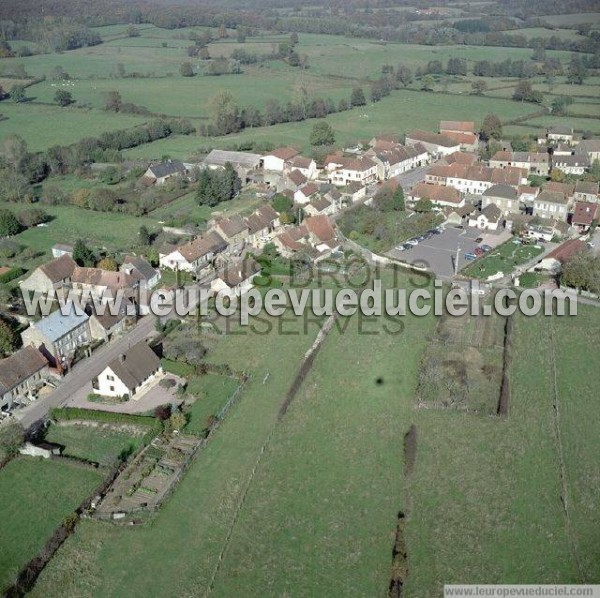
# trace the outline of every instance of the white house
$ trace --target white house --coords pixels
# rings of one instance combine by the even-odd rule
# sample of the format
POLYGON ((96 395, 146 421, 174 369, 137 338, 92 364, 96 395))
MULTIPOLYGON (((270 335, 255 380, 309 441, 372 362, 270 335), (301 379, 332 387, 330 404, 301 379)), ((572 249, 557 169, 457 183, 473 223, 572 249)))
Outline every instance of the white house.
POLYGON ((575 175, 582 175, 589 168, 590 164, 588 157, 585 155, 572 155, 562 156, 563 155, 553 157, 553 168, 560 170, 566 174, 575 175))
POLYGON ((373 160, 366 156, 358 157, 350 157, 344 156, 340 153, 336 153, 328 156, 325 161, 325 166, 329 182, 337 186, 346 186, 352 183, 357 183, 363 187, 376 181, 377 177, 377 165, 373 160))
POLYGON ((299 155, 299 152, 293 148, 289 147, 281 147, 264 156, 263 159, 263 168, 267 171, 284 172, 287 163, 295 157, 299 155))
POLYGON ((211 290, 216 294, 220 294, 227 297, 239 297, 247 292, 252 288, 254 279, 260 274, 260 265, 254 260, 249 258, 239 260, 230 262, 225 265, 219 273, 216 279, 211 282, 211 290))
POLYGON ((74 309, 68 315, 63 315, 59 309, 38 321, 33 323, 25 330, 21 334, 24 347, 31 346, 39 350, 53 367, 60 364, 64 365, 68 359, 72 358, 78 348, 88 344, 91 340, 91 334, 89 326, 89 316, 84 313, 79 313, 74 309))
POLYGON ((312 183, 308 183, 294 193, 294 202, 301 204, 306 204, 310 202, 319 192, 319 188, 316 184, 312 183))
POLYGON ((319 173, 315 160, 300 155, 296 155, 291 159, 286 162, 285 167, 286 172, 290 172, 296 170, 303 174, 307 179, 312 180, 316 179, 319 173))
POLYGON ((414 130, 406 135, 405 141, 406 145, 413 146, 420 144, 431 154, 435 156, 440 157, 460 151, 461 147, 461 143, 447 136, 420 130, 414 130))
POLYGON ((580 181, 575 182, 574 196, 574 200, 577 201, 596 203, 598 202, 599 194, 599 182, 580 181))
POLYGON ((568 210, 568 200, 563 193, 544 190, 535 198, 533 206, 533 215, 545 218, 550 218, 565 221, 567 220, 568 210))
POLYGON ((469 216, 469 226, 477 228, 481 230, 497 230, 502 217, 502 212, 495 204, 491 204, 469 216))
POLYGON ((160 255, 160 267, 193 273, 197 275, 202 275, 206 270, 211 268, 212 263, 216 256, 225 250, 228 246, 226 241, 216 232, 209 232, 204 236, 198 238, 172 250, 160 255))
POLYGON ((93 380, 92 385, 95 392, 103 396, 136 398, 142 392, 151 387, 162 373, 161 361, 148 345, 143 340, 129 349, 114 360, 93 380))
POLYGON ((482 193, 482 209, 488 206, 495 203, 504 215, 511 213, 520 213, 520 204, 518 191, 514 187, 507 185, 494 185, 482 193))
POLYGON ((127 256, 120 268, 120 270, 139 280, 140 284, 141 285, 148 289, 154 288, 160 281, 161 277, 160 270, 155 268, 145 259, 139 256, 127 256))

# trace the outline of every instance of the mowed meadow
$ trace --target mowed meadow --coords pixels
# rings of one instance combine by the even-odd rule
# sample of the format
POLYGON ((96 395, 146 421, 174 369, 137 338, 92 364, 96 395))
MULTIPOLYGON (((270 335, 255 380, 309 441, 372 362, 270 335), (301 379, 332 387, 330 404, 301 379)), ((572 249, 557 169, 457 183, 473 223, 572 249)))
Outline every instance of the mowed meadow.
MULTIPOLYGON (((45 79, 27 87, 27 101, 19 104, 1 103, 0 138, 15 132, 24 137, 32 150, 41 151, 55 144, 69 144, 85 136, 96 136, 105 131, 130 128, 152 117, 103 111, 107 92, 118 91, 124 102, 147 108, 153 114, 188 118, 197 127, 211 119, 211 100, 221 92, 230 93, 240 106, 256 108, 263 112, 269 100, 277 99, 281 104, 319 98, 330 99, 337 105, 341 99, 348 100, 353 87, 362 86, 367 94, 372 83, 381 76, 382 66, 403 64, 414 70, 425 67, 429 61, 446 61, 450 58, 464 58, 470 71, 476 61, 530 60, 531 49, 465 46, 435 46, 394 43, 329 35, 300 34, 297 52, 307 60, 308 68, 295 68, 274 57, 279 44, 289 36, 260 31, 244 43, 237 42, 233 30, 226 39, 215 39, 208 47, 211 58, 230 57, 236 49, 258 56, 258 63, 241 66, 242 73, 206 77, 209 61, 187 57, 190 35, 203 32, 201 28, 168 30, 149 25, 139 25, 139 37, 128 37, 124 24, 97 28, 103 44, 62 53, 5 59, 0 62, 0 76, 20 64, 30 78, 45 79), (69 91, 76 103, 62 109, 53 102, 57 89, 69 91), (190 62, 196 76, 183 78, 178 70, 184 62, 190 62), (69 74, 71 80, 63 82, 52 79, 57 66, 69 74)), ((547 126, 546 120, 528 120, 548 110, 540 105, 515 103, 510 99, 518 79, 483 78, 435 75, 432 91, 422 92, 420 81, 414 81, 407 90, 396 91, 379 103, 328 116, 343 144, 386 132, 403 133, 415 126, 435 130, 440 119, 481 119, 493 111, 508 125, 518 118, 520 129, 508 129, 510 133, 537 134, 547 126), (476 79, 485 80, 489 89, 481 96, 471 96, 471 83, 476 79)), ((165 153, 181 159, 193 155, 199 148, 234 147, 241 143, 260 142, 276 145, 289 142, 308 152, 311 121, 248 129, 239 134, 216 138, 197 136, 164 140, 130 150, 129 158, 158 159, 165 153)), ((557 77, 549 87, 540 76, 532 80, 534 88, 544 93, 546 107, 558 95, 572 95, 577 103, 568 108, 577 130, 597 132, 597 118, 600 114, 600 82, 591 78, 582 86, 566 85, 566 77, 557 77)), ((566 51, 547 51, 547 56, 567 64, 571 55, 566 51)), ((556 29, 564 35, 573 35, 573 31, 556 29)))
MULTIPOLYGON (((598 374, 584 374, 583 356, 596 351, 600 328, 595 308, 581 310, 576 318, 517 318, 512 339, 513 348, 510 413, 506 418, 467 414, 451 410, 417 409, 415 395, 420 359, 437 323, 434 318, 403 317, 402 322, 358 317, 340 320, 329 334, 293 402, 284 416, 278 415, 286 393, 318 328, 297 318, 256 322, 256 330, 222 338, 209 359, 252 372, 253 378, 242 399, 206 449, 201 452, 178 489, 151 525, 124 529, 91 521, 82 523, 40 577, 33 596, 124 596, 146 594, 245 596, 386 595, 391 578, 393 549, 398 513, 406 515, 403 538, 407 552, 403 596, 437 598, 445 583, 575 583, 599 581, 597 539, 600 528, 596 506, 600 497, 597 429, 600 411, 596 398, 598 374), (411 475, 405 474, 404 436, 412 424, 417 428, 416 461, 411 475), (556 350, 548 343, 549 326, 556 350), (567 497, 568 509, 564 510, 561 494, 567 497)), ((385 285, 412 287, 403 274, 395 282, 384 272, 385 285)))

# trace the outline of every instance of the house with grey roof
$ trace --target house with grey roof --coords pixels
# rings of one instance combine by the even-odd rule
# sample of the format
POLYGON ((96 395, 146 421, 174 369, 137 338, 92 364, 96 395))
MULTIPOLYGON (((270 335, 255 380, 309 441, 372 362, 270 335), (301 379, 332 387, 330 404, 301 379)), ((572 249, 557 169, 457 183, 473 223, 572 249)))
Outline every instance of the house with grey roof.
POLYGON ((112 361, 108 365, 92 382, 92 387, 95 392, 103 396, 114 397, 126 397, 132 399, 138 398, 157 381, 162 373, 161 361, 144 340, 132 347, 112 361))
POLYGON ((216 222, 214 228, 219 235, 228 243, 230 252, 234 253, 239 251, 243 246, 244 242, 248 236, 250 231, 247 222, 239 214, 235 214, 227 218, 222 218, 216 222))
POLYGON ((585 155, 561 155, 557 156, 554 156, 552 162, 552 168, 560 170, 566 174, 577 175, 582 175, 589 168, 590 164, 589 158, 585 155))
POLYGON ((0 410, 7 411, 13 407, 15 401, 22 397, 29 397, 41 385, 49 373, 48 360, 38 351, 34 347, 26 346, 5 359, 0 360, 0 410))
POLYGON ((600 139, 589 139, 580 141, 574 148, 574 154, 579 155, 586 155, 591 163, 597 160, 600 160, 600 139))
POLYGON ((482 193, 482 209, 489 205, 494 204, 501 210, 504 215, 511 213, 519 213, 520 209, 519 192, 512 186, 503 184, 499 184, 491 187, 482 193))
POLYGON ((241 178, 248 180, 248 175, 252 172, 258 170, 262 164, 262 156, 258 154, 246 152, 229 151, 213 149, 203 161, 201 165, 212 170, 224 169, 227 164, 231 164, 241 178))
POLYGON ((63 315, 60 309, 32 324, 25 330, 21 334, 24 347, 31 346, 42 353, 52 367, 63 366, 67 364, 69 360, 73 358, 76 350, 81 347, 91 343, 91 336, 89 324, 89 316, 77 309, 73 308, 68 315, 63 315))
POLYGON ((199 277, 211 272, 218 255, 227 250, 228 244, 216 231, 210 231, 203 236, 192 240, 180 246, 169 247, 160 253, 160 266, 166 268, 177 271, 178 270, 189 272, 199 277))
POLYGON ((473 212, 469 217, 469 226, 477 228, 481 230, 497 230, 502 220, 502 212, 499 207, 494 204, 490 204, 477 212, 473 212))
POLYGON ((187 175, 189 171, 187 167, 181 161, 175 160, 168 160, 168 161, 153 165, 148 168, 141 179, 150 184, 162 185, 171 178, 174 177, 187 175))
POLYGON ((568 206, 569 202, 564 193, 544 190, 534 199, 533 206, 533 215, 545 218, 557 219, 563 221, 567 221, 568 211, 568 206))
POLYGON ((586 202, 597 203, 599 198, 599 183, 590 181, 578 181, 575 183, 574 194, 574 200, 586 202))
POLYGON ((231 261, 226 264, 211 283, 211 289, 214 293, 229 297, 237 296, 238 297, 246 293, 252 288, 254 279, 260 274, 261 268, 259 264, 252 258, 246 258, 238 260, 231 261))
POLYGON ((139 280, 141 286, 143 286, 148 289, 155 287, 160 281, 161 277, 160 270, 152 266, 145 258, 138 256, 126 256, 124 261, 120 268, 121 271, 139 280))

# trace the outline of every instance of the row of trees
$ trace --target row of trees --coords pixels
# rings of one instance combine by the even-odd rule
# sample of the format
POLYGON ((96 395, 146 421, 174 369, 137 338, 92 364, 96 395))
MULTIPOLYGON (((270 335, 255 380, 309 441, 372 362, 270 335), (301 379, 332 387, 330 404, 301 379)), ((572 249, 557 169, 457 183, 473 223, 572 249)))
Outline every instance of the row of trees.
POLYGON ((119 162, 121 157, 118 151, 168 137, 173 134, 188 135, 196 131, 189 121, 176 119, 158 120, 134 128, 103 133, 97 138, 85 138, 76 143, 66 146, 55 145, 40 153, 29 152, 27 144, 19 135, 8 135, 0 146, 0 194, 4 200, 16 202, 31 202, 34 196, 32 185, 41 182, 51 173, 61 175, 75 172, 93 162, 119 162))
POLYGON ((217 94, 211 101, 209 107, 212 122, 200 126, 200 134, 207 136, 220 136, 238 132, 244 129, 272 125, 289 122, 298 122, 308 119, 323 118, 330 114, 348 110, 350 107, 367 104, 363 89, 353 90, 350 101, 342 99, 337 105, 330 99, 317 98, 312 100, 307 99, 303 92, 303 100, 296 102, 290 101, 284 104, 275 99, 267 101, 263 112, 254 107, 240 108, 234 97, 228 92, 217 94))

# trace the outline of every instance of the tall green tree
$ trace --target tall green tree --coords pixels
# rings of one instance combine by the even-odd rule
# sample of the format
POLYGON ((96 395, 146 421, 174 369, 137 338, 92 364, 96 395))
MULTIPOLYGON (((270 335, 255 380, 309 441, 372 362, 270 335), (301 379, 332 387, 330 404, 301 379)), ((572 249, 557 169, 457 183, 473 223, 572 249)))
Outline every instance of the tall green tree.
POLYGON ((19 233, 21 229, 21 226, 16 216, 11 211, 3 208, 0 212, 0 237, 6 237, 15 235, 19 233))
POLYGON ((86 267, 93 267, 95 264, 95 256, 93 252, 86 244, 82 239, 78 239, 75 243, 73 251, 73 259, 79 266, 86 267))
POLYGON ((330 124, 325 121, 321 121, 314 124, 310 137, 310 142, 312 146, 333 145, 335 141, 335 133, 330 124))
POLYGON ((54 100, 60 107, 65 107, 73 103, 72 95, 69 91, 58 89, 55 94, 54 100))
POLYGON ((360 87, 355 87, 352 91, 350 101, 351 106, 355 107, 362 106, 366 105, 366 98, 363 89, 360 87))
POLYGON ((489 114, 485 116, 481 126, 480 133, 481 138, 485 141, 489 141, 490 139, 494 139, 499 140, 502 136, 502 124, 500 120, 495 114, 489 114))

